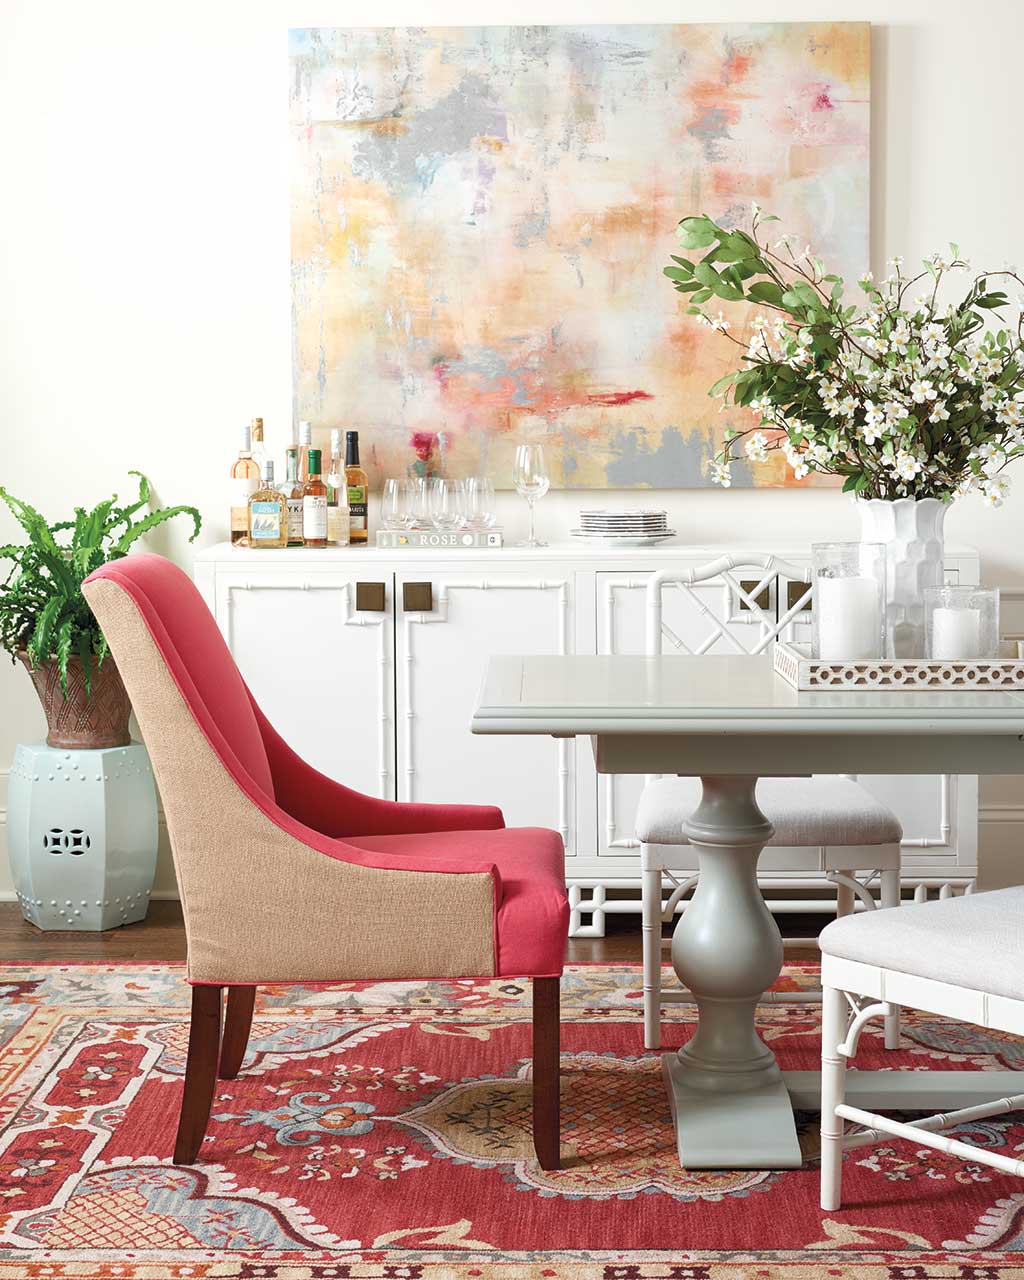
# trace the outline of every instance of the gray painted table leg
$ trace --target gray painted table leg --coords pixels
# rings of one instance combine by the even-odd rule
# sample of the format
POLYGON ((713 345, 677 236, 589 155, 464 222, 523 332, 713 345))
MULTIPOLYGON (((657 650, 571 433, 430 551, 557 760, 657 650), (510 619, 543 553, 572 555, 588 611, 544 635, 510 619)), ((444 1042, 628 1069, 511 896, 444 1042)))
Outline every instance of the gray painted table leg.
POLYGON ((672 962, 679 979, 694 995, 699 1017, 697 1032, 678 1053, 663 1056, 663 1069, 676 1124, 679 1159, 686 1168, 792 1168, 802 1164, 791 1105, 775 1056, 756 1033, 755 1008, 762 994, 776 980, 782 968, 783 946, 780 932, 760 893, 756 873, 758 856, 773 830, 755 801, 755 776, 704 776, 702 801, 684 828, 700 858, 700 877, 692 900, 676 926, 672 946, 672 962))

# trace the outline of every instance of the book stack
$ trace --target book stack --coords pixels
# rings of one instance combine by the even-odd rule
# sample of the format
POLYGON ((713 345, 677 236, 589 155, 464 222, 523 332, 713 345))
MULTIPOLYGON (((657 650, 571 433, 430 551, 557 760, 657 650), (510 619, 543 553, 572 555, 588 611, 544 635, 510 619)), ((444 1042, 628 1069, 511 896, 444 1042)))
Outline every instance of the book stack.
POLYGON ((500 548, 503 542, 502 533, 497 530, 476 531, 462 530, 443 532, 432 530, 377 530, 376 544, 379 549, 391 550, 396 549, 462 550, 480 548, 500 548))

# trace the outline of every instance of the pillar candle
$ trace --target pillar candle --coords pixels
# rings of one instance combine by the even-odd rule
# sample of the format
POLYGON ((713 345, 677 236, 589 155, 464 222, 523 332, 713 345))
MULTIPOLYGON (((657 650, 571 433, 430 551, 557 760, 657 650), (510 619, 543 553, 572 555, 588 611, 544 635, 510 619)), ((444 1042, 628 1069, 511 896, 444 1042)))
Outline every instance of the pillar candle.
POLYGON ((819 658, 823 660, 858 660, 879 658, 881 654, 881 609, 879 583, 872 577, 819 577, 816 582, 815 605, 818 617, 819 658))
POLYGON ((931 657, 940 660, 972 659, 980 657, 980 610, 973 608, 960 608, 936 607, 932 614, 932 632, 931 657))

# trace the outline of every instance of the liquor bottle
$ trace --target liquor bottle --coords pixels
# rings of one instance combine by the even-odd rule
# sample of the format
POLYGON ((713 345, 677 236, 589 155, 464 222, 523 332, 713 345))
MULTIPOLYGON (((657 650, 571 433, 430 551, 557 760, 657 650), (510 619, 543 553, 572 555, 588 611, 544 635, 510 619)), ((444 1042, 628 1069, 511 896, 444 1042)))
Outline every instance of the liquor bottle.
POLYGON ((269 456, 264 443, 264 428, 263 419, 259 417, 254 417, 251 422, 251 450, 253 459, 256 464, 259 475, 262 479, 264 465, 269 456))
POLYGON ((327 534, 328 544, 334 546, 348 546, 350 538, 350 517, 346 476, 341 451, 341 431, 335 428, 331 433, 331 454, 327 479, 327 515, 328 529, 327 534))
POLYGON ((287 546, 287 499, 274 484, 274 462, 267 458, 262 467, 262 482, 249 499, 248 511, 249 544, 254 548, 279 548, 287 546))
POLYGON ((304 485, 309 476, 308 461, 308 453, 311 446, 311 423, 302 419, 299 423, 299 480, 304 485))
POLYGON ((289 546, 303 546, 303 506, 304 484, 299 478, 299 446, 293 445, 286 449, 286 479, 281 487, 287 501, 287 533, 289 546))
POLYGON ((317 449, 310 449, 308 454, 309 476, 304 486, 303 503, 303 539, 305 547, 325 547, 327 543, 327 488, 321 478, 321 451, 317 449))
POLYGON ((366 545, 368 538, 368 476, 359 463, 359 443, 357 431, 347 431, 346 436, 346 462, 345 471, 348 489, 348 498, 350 513, 350 544, 355 545, 366 545))
POLYGON ((246 545, 248 541, 248 506, 251 495, 259 486, 259 471, 251 452, 251 437, 250 426, 245 426, 242 447, 231 471, 231 504, 230 539, 233 544, 246 545))

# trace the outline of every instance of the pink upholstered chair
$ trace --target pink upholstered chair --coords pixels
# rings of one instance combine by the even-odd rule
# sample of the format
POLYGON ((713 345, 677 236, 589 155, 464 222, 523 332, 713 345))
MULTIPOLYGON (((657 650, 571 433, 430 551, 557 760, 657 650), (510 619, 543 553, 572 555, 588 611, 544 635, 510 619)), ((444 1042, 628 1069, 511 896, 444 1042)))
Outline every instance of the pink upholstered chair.
POLYGON ((163 800, 183 908, 192 1000, 185 1086, 173 1160, 180 1165, 195 1161, 205 1135, 217 1076, 234 1079, 245 1055, 257 983, 513 976, 533 978, 534 1143, 542 1167, 559 1167, 559 991, 568 921, 562 843, 557 833, 543 829, 506 829, 499 808, 399 803, 367 797, 342 786, 304 763, 275 732, 249 693, 210 613, 190 579, 170 561, 141 553, 104 566, 86 580, 83 591, 107 638, 141 726, 163 800), (222 1032, 222 996, 228 994, 222 1032))

